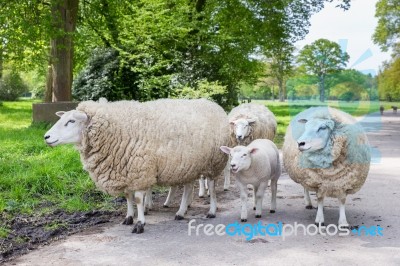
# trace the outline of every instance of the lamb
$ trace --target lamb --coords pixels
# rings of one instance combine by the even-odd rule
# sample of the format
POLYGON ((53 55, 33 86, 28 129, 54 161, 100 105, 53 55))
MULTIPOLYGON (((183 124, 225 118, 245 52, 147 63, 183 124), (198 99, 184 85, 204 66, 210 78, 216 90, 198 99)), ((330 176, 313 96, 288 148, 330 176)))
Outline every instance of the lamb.
POLYGON ((305 194, 306 208, 312 209, 309 191, 315 191, 317 195, 318 207, 315 223, 324 225, 323 202, 325 197, 331 197, 338 198, 340 209, 338 225, 345 227, 349 226, 345 213, 345 203, 347 195, 355 193, 362 187, 368 175, 371 157, 368 139, 363 129, 352 116, 335 108, 325 107, 314 107, 301 112, 291 121, 286 133, 283 148, 284 166, 291 178, 305 188, 305 194))
POLYGON ((224 168, 227 158, 219 152, 219 146, 229 144, 229 125, 227 115, 221 107, 214 103, 205 99, 193 100, 176 100, 165 99, 143 103, 133 102, 97 103, 90 101, 80 103, 76 109, 68 112, 56 112, 60 119, 45 135, 45 140, 48 145, 53 146, 70 143, 75 144, 81 156, 81 161, 98 188, 112 195, 126 194, 128 206, 128 213, 124 224, 133 224, 133 196, 137 205, 138 219, 132 231, 134 233, 143 233, 145 222, 143 201, 146 193, 154 184, 172 186, 184 185, 184 191, 180 208, 176 214, 176 219, 182 219, 186 211, 194 180, 198 179, 201 174, 208 178, 210 193, 210 208, 207 217, 211 218, 215 217, 216 209, 216 197, 214 185, 214 180, 224 168))
MULTIPOLYGON (((277 123, 274 115, 266 106, 259 104, 249 103, 247 104, 242 104, 232 109, 228 116, 231 127, 231 142, 233 146, 239 145, 243 145, 245 146, 255 139, 268 139, 273 140, 275 136, 277 128, 277 123)), ((230 167, 229 162, 224 170, 224 190, 228 190, 230 183, 230 173, 229 169, 230 167)), ((199 190, 199 196, 204 196, 204 189, 199 190)), ((200 181, 200 188, 205 187, 200 181)))
POLYGON ((251 185, 254 187, 256 207, 255 216, 257 218, 261 218, 262 208, 262 203, 265 190, 268 185, 268 181, 271 180, 271 193, 272 191, 270 213, 274 213, 276 209, 276 204, 277 182, 281 174, 281 167, 278 150, 275 144, 271 141, 267 139, 256 139, 247 146, 237 146, 233 148, 222 146, 220 148, 223 152, 230 155, 231 157, 230 167, 235 176, 241 195, 241 222, 247 222, 247 209, 246 205, 247 199, 247 185, 251 185))

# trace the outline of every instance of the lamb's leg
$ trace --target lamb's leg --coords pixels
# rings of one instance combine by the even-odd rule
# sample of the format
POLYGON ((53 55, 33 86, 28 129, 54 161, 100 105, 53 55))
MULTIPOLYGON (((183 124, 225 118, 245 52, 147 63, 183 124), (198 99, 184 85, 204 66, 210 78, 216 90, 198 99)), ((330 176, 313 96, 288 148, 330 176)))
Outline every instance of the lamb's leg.
POLYGON ((199 197, 202 198, 205 196, 205 179, 202 175, 199 180, 199 197))
POLYGON ((193 185, 191 190, 190 191, 190 192, 188 200, 188 209, 193 201, 194 197, 194 185, 193 185))
POLYGON ((150 211, 153 207, 152 194, 152 189, 150 188, 146 191, 145 200, 145 215, 147 215, 149 210, 150 211))
POLYGON ((349 227, 349 225, 346 218, 345 209, 346 196, 343 198, 339 198, 339 212, 340 210, 338 225, 344 227, 349 227))
POLYGON ((247 222, 247 203, 248 193, 247 186, 246 186, 238 181, 237 184, 239 188, 240 192, 241 206, 241 222, 247 222))
POLYGON ((307 209, 311 209, 313 208, 311 200, 309 193, 309 192, 305 187, 304 190, 304 198, 306 206, 305 208, 307 209))
POLYGON ((277 183, 278 179, 272 179, 270 183, 271 189, 271 202, 270 213, 275 213, 276 209, 276 205, 277 189, 277 183))
POLYGON ((130 191, 130 193, 125 193, 125 195, 127 202, 127 214, 125 220, 121 223, 125 225, 129 225, 133 224, 134 210, 133 199, 133 195, 130 191))
POLYGON ((230 182, 230 160, 228 160, 226 167, 225 167, 223 172, 224 174, 224 191, 225 191, 229 190, 230 182))
POLYGON ((192 183, 185 184, 181 202, 180 207, 178 211, 175 216, 175 220, 180 220, 184 219, 184 216, 187 210, 189 199, 193 190, 193 183, 191 182, 192 183))
POLYGON ((207 215, 207 218, 214 218, 216 217, 217 203, 215 187, 215 181, 210 179, 211 178, 207 178, 207 180, 210 196, 210 209, 207 215))
POLYGON ((132 231, 132 233, 135 233, 139 234, 144 232, 145 221, 144 210, 144 196, 146 192, 144 191, 135 191, 135 201, 137 206, 138 216, 138 220, 135 225, 132 231))
POLYGON ((262 210, 262 203, 265 191, 268 185, 268 183, 266 182, 261 182, 259 186, 258 187, 254 187, 255 193, 256 207, 255 218, 261 218, 262 210))
POLYGON ((164 208, 168 208, 170 205, 176 194, 176 192, 178 188, 178 186, 173 186, 171 187, 170 187, 168 195, 165 202, 164 202, 163 206, 164 208))
POLYGON ((323 203, 324 199, 325 198, 321 197, 319 198, 318 199, 318 206, 317 213, 315 221, 316 226, 317 225, 321 224, 323 227, 324 223, 324 219, 323 208, 323 203))

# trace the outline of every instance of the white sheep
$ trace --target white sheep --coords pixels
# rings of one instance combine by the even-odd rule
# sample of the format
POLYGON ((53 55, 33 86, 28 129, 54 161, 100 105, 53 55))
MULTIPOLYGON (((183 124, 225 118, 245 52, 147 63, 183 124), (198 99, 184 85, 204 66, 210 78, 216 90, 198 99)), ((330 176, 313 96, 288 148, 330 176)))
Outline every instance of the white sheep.
POLYGON ((255 196, 255 218, 261 218, 263 196, 268 185, 268 181, 271 180, 271 202, 270 213, 274 213, 276 209, 276 204, 277 182, 281 174, 281 167, 278 150, 275 144, 271 141, 267 139, 256 139, 247 146, 237 146, 233 148, 222 146, 220 148, 223 152, 231 156, 230 166, 231 170, 235 177, 240 190, 241 206, 241 222, 247 222, 247 209, 246 205, 248 192, 247 191, 247 185, 253 185, 255 196))
POLYGON ((74 143, 81 155, 81 161, 98 188, 110 194, 115 195, 125 193, 128 205, 128 214, 124 222, 128 224, 133 222, 133 192, 138 212, 138 220, 133 229, 132 233, 143 233, 145 221, 143 202, 146 193, 154 184, 172 186, 185 185, 181 205, 176 215, 176 219, 182 219, 186 211, 194 181, 202 175, 208 178, 210 193, 210 209, 207 217, 211 218, 215 217, 216 207, 216 197, 214 185, 214 179, 219 176, 226 163, 226 158, 219 150, 219 146, 229 144, 229 125, 226 113, 221 107, 214 103, 205 99, 195 100, 176 100, 165 99, 142 103, 135 102, 97 103, 90 101, 80 103, 76 109, 68 112, 56 112, 60 119, 45 135, 45 142, 52 147, 61 144, 74 143))
POLYGON ((286 133, 283 148, 284 165, 290 177, 296 182, 301 184, 305 189, 306 209, 312 209, 311 202, 308 191, 316 191, 318 202, 318 209, 315 224, 324 224, 323 201, 325 197, 339 198, 340 210, 338 225, 343 226, 348 226, 345 211, 346 195, 356 193, 364 183, 368 174, 370 165, 370 148, 367 137, 363 129, 351 115, 336 109, 328 107, 314 107, 301 112, 291 121, 286 133))
MULTIPOLYGON (((231 127, 231 134, 230 132, 232 146, 241 145, 245 146, 255 139, 266 139, 273 140, 275 136, 277 128, 277 123, 274 115, 265 105, 250 103, 242 104, 232 109, 228 116, 231 127)), ((230 182, 229 160, 224 170, 224 190, 229 190, 230 182)), ((199 196, 204 196, 204 190, 199 190, 199 196)), ((200 181, 200 189, 204 186, 200 181)))

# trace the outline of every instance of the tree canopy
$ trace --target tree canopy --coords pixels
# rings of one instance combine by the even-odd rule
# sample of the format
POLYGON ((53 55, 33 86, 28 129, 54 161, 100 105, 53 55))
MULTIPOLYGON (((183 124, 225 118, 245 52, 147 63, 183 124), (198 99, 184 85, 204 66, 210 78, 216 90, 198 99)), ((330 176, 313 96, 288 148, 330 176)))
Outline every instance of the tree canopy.
POLYGON ((309 45, 305 45, 298 55, 297 60, 299 64, 303 66, 308 73, 317 76, 319 80, 320 101, 323 102, 325 99, 325 79, 328 74, 333 74, 338 72, 344 68, 349 60, 349 56, 346 52, 342 52, 340 46, 336 43, 330 41, 326 39, 319 39, 309 45))

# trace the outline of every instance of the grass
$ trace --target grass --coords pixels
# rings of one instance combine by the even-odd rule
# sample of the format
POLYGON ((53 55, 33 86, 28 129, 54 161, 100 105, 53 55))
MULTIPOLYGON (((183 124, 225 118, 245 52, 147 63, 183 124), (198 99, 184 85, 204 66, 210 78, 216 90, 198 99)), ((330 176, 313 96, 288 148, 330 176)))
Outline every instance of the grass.
MULTIPOLYGON (((51 212, 55 209, 61 209, 69 211, 81 211, 95 209, 110 209, 109 196, 98 191, 88 175, 82 168, 78 152, 70 145, 62 146, 52 149, 44 144, 43 136, 49 126, 44 125, 31 125, 32 107, 32 101, 20 101, 18 102, 4 102, 0 109, 0 215, 12 216, 18 214, 27 214, 51 212)), ((0 235, 4 235, 4 228, 0 231, 0 235)), ((2 225, 0 221, 0 229, 2 225)))

